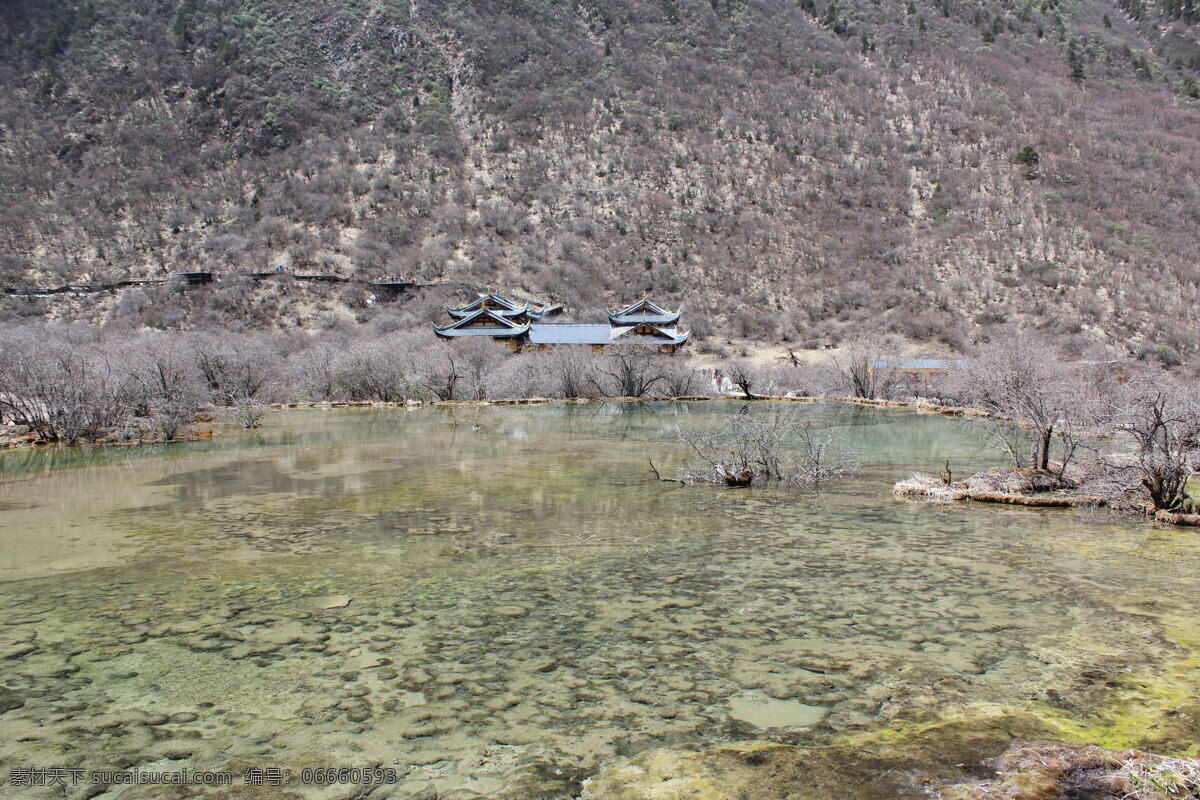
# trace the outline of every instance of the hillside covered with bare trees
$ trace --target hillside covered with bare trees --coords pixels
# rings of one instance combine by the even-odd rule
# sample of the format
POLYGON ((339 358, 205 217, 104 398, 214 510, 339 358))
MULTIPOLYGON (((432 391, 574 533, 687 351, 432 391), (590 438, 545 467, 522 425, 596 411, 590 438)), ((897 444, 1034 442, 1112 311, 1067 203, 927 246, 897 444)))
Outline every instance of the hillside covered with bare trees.
MULTIPOLYGON (((178 270, 289 270, 365 277, 398 273, 490 284, 586 310, 645 293, 687 306, 697 341, 718 335, 801 347, 865 332, 892 333, 943 350, 961 350, 1001 325, 1039 329, 1079 352, 1091 341, 1173 362, 1193 359, 1200 244, 1200 12, 1187 0, 583 0, 0 0, 0 284, 13 288, 160 276, 178 270)), ((441 295, 372 304, 361 286, 306 287, 226 281, 192 293, 167 285, 80 299, 8 298, 3 316, 73 318, 132 328, 318 329, 366 323, 384 331, 430 320, 441 295)))

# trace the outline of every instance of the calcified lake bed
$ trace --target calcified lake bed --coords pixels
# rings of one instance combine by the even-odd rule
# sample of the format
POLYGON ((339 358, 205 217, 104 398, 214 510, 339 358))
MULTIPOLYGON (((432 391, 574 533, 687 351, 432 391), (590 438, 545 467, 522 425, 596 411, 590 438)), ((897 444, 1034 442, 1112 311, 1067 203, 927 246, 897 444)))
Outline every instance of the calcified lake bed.
POLYGON ((748 797, 880 797, 913 793, 913 775, 965 776, 1015 736, 1047 736, 1185 754, 1200 740, 1200 536, 1099 513, 905 502, 891 497, 890 484, 918 470, 937 472, 948 457, 956 475, 1000 463, 1001 456, 969 421, 830 403, 787 408, 835 431, 866 460, 864 474, 815 493, 682 487, 653 480, 647 457, 665 471, 685 456, 673 439, 678 426, 715 425, 739 403, 284 410, 255 432, 223 430, 211 441, 157 447, 16 451, 0 455, 0 770, 53 767, 157 772, 283 768, 292 772, 287 786, 178 787, 144 786, 5 787, 4 797, 566 798, 722 797, 730 780, 748 797), (393 767, 396 782, 373 786, 299 783, 305 768, 393 767), (782 787, 778 773, 755 774, 756 751, 789 752, 807 787, 782 787))

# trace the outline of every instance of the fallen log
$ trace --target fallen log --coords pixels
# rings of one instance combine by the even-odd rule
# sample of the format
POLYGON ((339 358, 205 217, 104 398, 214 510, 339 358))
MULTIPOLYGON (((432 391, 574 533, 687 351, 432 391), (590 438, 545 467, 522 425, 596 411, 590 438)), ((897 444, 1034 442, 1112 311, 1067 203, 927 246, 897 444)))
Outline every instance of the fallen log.
POLYGON ((998 492, 989 492, 971 491, 966 493, 966 498, 974 501, 1034 507, 1061 508, 1088 507, 1106 507, 1109 503, 1108 498, 1092 496, 1037 496, 1010 494, 998 492))
POLYGON ((1154 515, 1154 520, 1161 523, 1183 526, 1200 527, 1200 514, 1194 514, 1178 513, 1165 510, 1158 510, 1154 515))

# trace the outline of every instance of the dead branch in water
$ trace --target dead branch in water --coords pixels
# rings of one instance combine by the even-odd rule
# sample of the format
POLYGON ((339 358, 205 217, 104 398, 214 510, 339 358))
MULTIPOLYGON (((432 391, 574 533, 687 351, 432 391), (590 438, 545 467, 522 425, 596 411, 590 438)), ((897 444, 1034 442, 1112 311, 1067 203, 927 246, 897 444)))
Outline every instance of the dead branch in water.
POLYGON ((663 478, 653 463, 651 459, 648 459, 651 471, 658 480, 662 482, 675 483, 681 483, 683 482, 676 478, 663 478))

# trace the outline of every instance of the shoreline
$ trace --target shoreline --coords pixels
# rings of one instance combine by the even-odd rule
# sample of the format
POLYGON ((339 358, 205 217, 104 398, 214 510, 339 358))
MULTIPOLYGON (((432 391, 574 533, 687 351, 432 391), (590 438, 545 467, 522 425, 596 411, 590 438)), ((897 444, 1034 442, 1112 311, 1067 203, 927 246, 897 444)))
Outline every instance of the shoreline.
MULTIPOLYGON (((331 401, 303 401, 270 403, 263 406, 267 410, 357 408, 403 409, 441 407, 533 406, 557 403, 572 404, 675 402, 705 402, 712 401, 818 403, 833 402, 872 407, 906 409, 952 417, 967 417, 979 419, 999 418, 983 410, 957 406, 950 406, 907 400, 877 400, 858 398, 757 395, 750 398, 734 395, 685 395, 671 396, 580 398, 554 398, 534 397, 485 400, 331 401)), ((82 440, 74 446, 43 439, 33 433, 13 434, 0 439, 0 452, 26 448, 75 447, 95 447, 155 445, 213 439, 216 433, 210 429, 181 434, 171 439, 82 440)), ((220 421, 211 414, 236 411, 235 406, 209 406, 202 411, 196 422, 211 423, 220 421)))
MULTIPOLYGON (((989 412, 968 407, 952 406, 909 400, 866 399, 862 398, 773 395, 755 395, 749 398, 739 395, 697 395, 584 398, 544 398, 538 397, 485 400, 439 400, 425 401, 415 400, 390 402, 376 401, 321 401, 273 403, 268 408, 279 410, 294 408, 404 408, 456 406, 473 407, 527 405, 540 405, 556 403, 581 404, 616 402, 631 403, 646 402, 707 402, 712 401, 818 403, 833 402, 872 407, 908 409, 954 417, 989 418, 1000 419, 989 412)), ((218 410, 225 410, 231 407, 214 407, 218 410)))
POLYGON ((1027 493, 975 490, 968 488, 965 481, 958 481, 951 484, 938 483, 936 478, 918 473, 911 478, 897 482, 893 487, 892 493, 897 499, 937 504, 971 502, 1041 508, 1097 510, 1103 508, 1113 514, 1138 519, 1142 521, 1180 527, 1200 527, 1200 514, 1176 512, 1097 495, 1074 495, 1051 491, 1040 493, 1027 493))
MULTIPOLYGON (((479 400, 333 401, 300 401, 265 404, 263 408, 271 410, 364 408, 397 409, 546 405, 556 403, 587 405, 605 403, 695 402, 724 401, 798 403, 802 404, 839 403, 866 407, 905 410, 956 418, 987 419, 1023 423, 981 409, 911 400, 775 395, 754 395, 750 397, 726 394, 666 396, 584 398, 556 398, 534 397, 479 400)), ((911 500, 958 502, 966 501, 1040 508, 1109 508, 1112 512, 1139 516, 1146 521, 1179 527, 1200 527, 1200 515, 1144 508, 1124 507, 1107 498, 1097 496, 1041 495, 972 491, 965 488, 951 489, 950 496, 939 497, 893 490, 894 497, 911 500)), ((183 433, 172 439, 110 441, 101 439, 69 445, 44 440, 29 432, 14 439, 0 439, 0 452, 29 448, 78 447, 131 447, 212 440, 218 436, 213 428, 183 433)), ((212 414, 236 411, 234 406, 209 406, 198 415, 197 422, 220 423, 212 414)))

